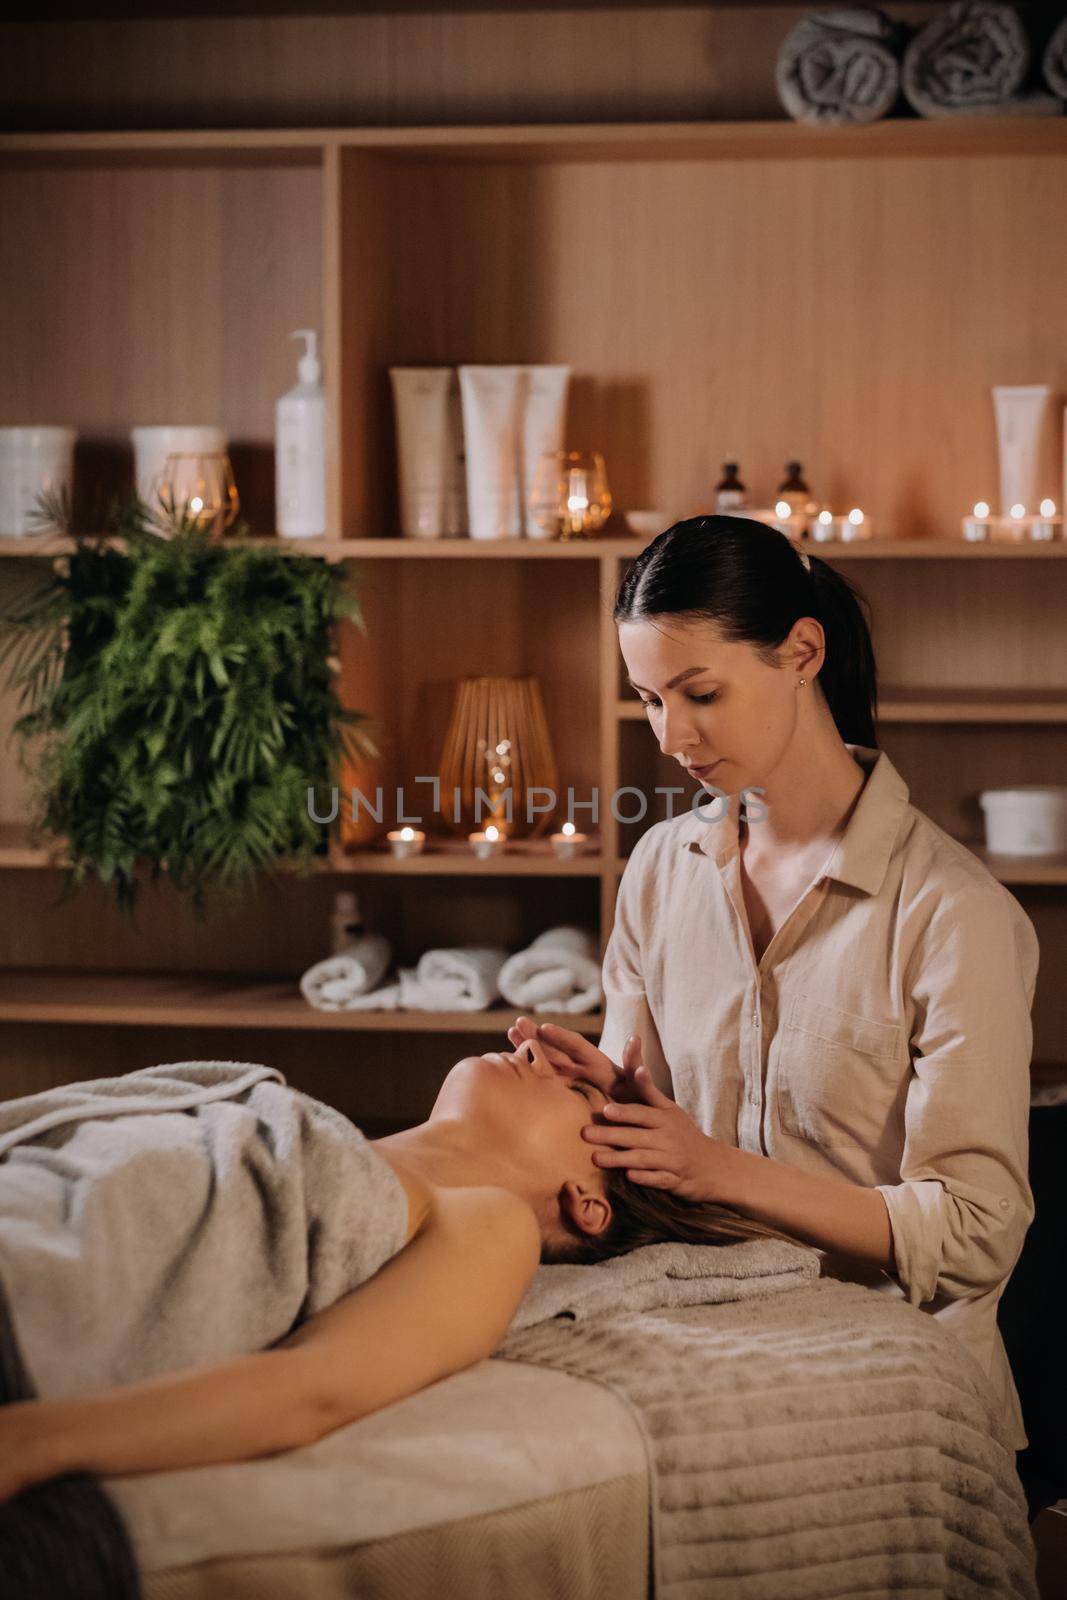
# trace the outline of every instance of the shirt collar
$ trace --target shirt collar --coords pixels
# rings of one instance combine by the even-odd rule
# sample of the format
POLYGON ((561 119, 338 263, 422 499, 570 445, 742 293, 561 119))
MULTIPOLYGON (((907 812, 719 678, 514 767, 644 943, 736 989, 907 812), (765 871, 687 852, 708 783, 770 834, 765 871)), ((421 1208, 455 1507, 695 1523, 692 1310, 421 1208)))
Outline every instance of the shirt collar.
MULTIPOLYGON (((868 775, 844 832, 823 875, 873 895, 880 889, 909 800, 909 789, 885 752, 874 748, 846 743, 846 749, 868 775)), ((689 810, 676 820, 679 848, 696 849, 712 857, 719 868, 739 849, 740 794, 729 795, 725 814, 713 821, 722 800, 711 799, 700 813, 689 810)))

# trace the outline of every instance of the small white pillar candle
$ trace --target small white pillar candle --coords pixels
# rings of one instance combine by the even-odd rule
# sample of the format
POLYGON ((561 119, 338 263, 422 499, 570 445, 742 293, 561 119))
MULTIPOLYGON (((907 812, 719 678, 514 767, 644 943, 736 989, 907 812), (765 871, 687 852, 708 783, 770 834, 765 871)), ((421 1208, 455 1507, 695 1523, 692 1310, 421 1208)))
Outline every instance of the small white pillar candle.
POLYGON ((1008 517, 1000 520, 1000 528, 1002 536, 1013 542, 1028 539, 1031 519, 1027 517, 1025 506, 1021 503, 1013 504, 1008 517))
POLYGON ((392 854, 398 857, 405 857, 418 854, 423 851, 426 840, 425 833, 408 826, 401 829, 388 832, 387 838, 392 854))
POLYGON ((843 540, 850 541, 866 539, 871 536, 870 523, 861 509, 857 507, 850 510, 847 515, 839 519, 839 537, 843 540))
POLYGON ((560 859, 571 859, 579 854, 587 842, 587 835, 576 831, 574 823, 569 821, 564 823, 560 832, 554 833, 550 836, 550 844, 555 855, 560 859))
POLYGON ((1063 536, 1063 519, 1057 517, 1055 503, 1050 499, 1046 499, 1041 502, 1038 515, 1032 520, 1030 533, 1031 539, 1045 541, 1063 536))
POLYGON ((487 859, 503 852, 506 843, 506 839, 495 825, 489 823, 484 832, 473 832, 468 836, 470 845, 476 857, 480 859, 487 859))
POLYGON ((983 501, 975 502, 972 514, 962 519, 963 537, 967 542, 981 542, 990 540, 992 533, 992 521, 989 504, 983 501))

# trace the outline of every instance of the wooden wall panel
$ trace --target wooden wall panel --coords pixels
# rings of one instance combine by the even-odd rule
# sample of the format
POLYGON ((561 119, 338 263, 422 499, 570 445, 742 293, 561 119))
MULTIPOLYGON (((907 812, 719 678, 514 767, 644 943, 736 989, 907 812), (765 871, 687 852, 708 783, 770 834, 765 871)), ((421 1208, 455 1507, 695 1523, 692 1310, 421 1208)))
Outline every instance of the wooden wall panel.
POLYGON ((720 462, 736 457, 756 503, 771 504, 786 458, 803 460, 814 492, 841 510, 860 503, 884 535, 951 536, 976 498, 997 499, 996 443, 990 388, 995 383, 1048 382, 1059 397, 1044 437, 1042 491, 1060 500, 1062 409, 1067 383, 1067 212, 1047 202, 1067 185, 1067 155, 857 160, 398 165, 392 222, 405 247, 394 251, 398 358, 407 361, 566 361, 574 365, 567 443, 603 449, 619 506, 660 506, 679 516, 710 509, 720 462))

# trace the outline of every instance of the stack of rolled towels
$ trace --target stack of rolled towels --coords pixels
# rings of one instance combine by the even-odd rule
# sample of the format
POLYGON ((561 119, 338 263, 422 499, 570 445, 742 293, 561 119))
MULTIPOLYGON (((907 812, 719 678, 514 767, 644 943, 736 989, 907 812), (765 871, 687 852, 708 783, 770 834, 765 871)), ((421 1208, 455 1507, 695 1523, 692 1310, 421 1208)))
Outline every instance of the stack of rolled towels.
POLYGON ((1051 95, 1029 84, 1033 51, 1019 8, 1005 0, 955 0, 915 32, 893 21, 874 6, 822 10, 794 25, 782 44, 776 66, 776 83, 781 102, 793 120, 818 124, 869 123, 888 115, 902 98, 917 115, 929 118, 982 114, 1056 114, 1067 95, 1067 22, 1060 25, 1044 51, 1042 67, 1051 95))
POLYGON ((604 1000, 595 936, 580 927, 561 925, 544 931, 526 948, 511 954, 502 948, 467 945, 425 951, 414 968, 398 968, 394 981, 384 982, 393 958, 389 941, 379 934, 365 934, 334 956, 313 965, 300 980, 301 991, 311 1006, 324 1011, 378 1010, 482 1011, 500 999, 526 1012, 583 1013, 600 1009, 604 1000))

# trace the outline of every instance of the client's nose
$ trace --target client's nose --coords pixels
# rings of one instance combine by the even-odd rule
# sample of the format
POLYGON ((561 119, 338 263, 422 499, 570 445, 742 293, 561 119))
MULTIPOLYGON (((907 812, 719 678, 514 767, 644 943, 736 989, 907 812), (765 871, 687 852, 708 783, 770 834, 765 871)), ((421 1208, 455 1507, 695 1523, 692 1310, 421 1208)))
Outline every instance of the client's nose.
POLYGON ((555 1076, 554 1070, 548 1060, 540 1043, 535 1040, 527 1040, 517 1053, 524 1056, 528 1062, 539 1075, 550 1077, 555 1076))

